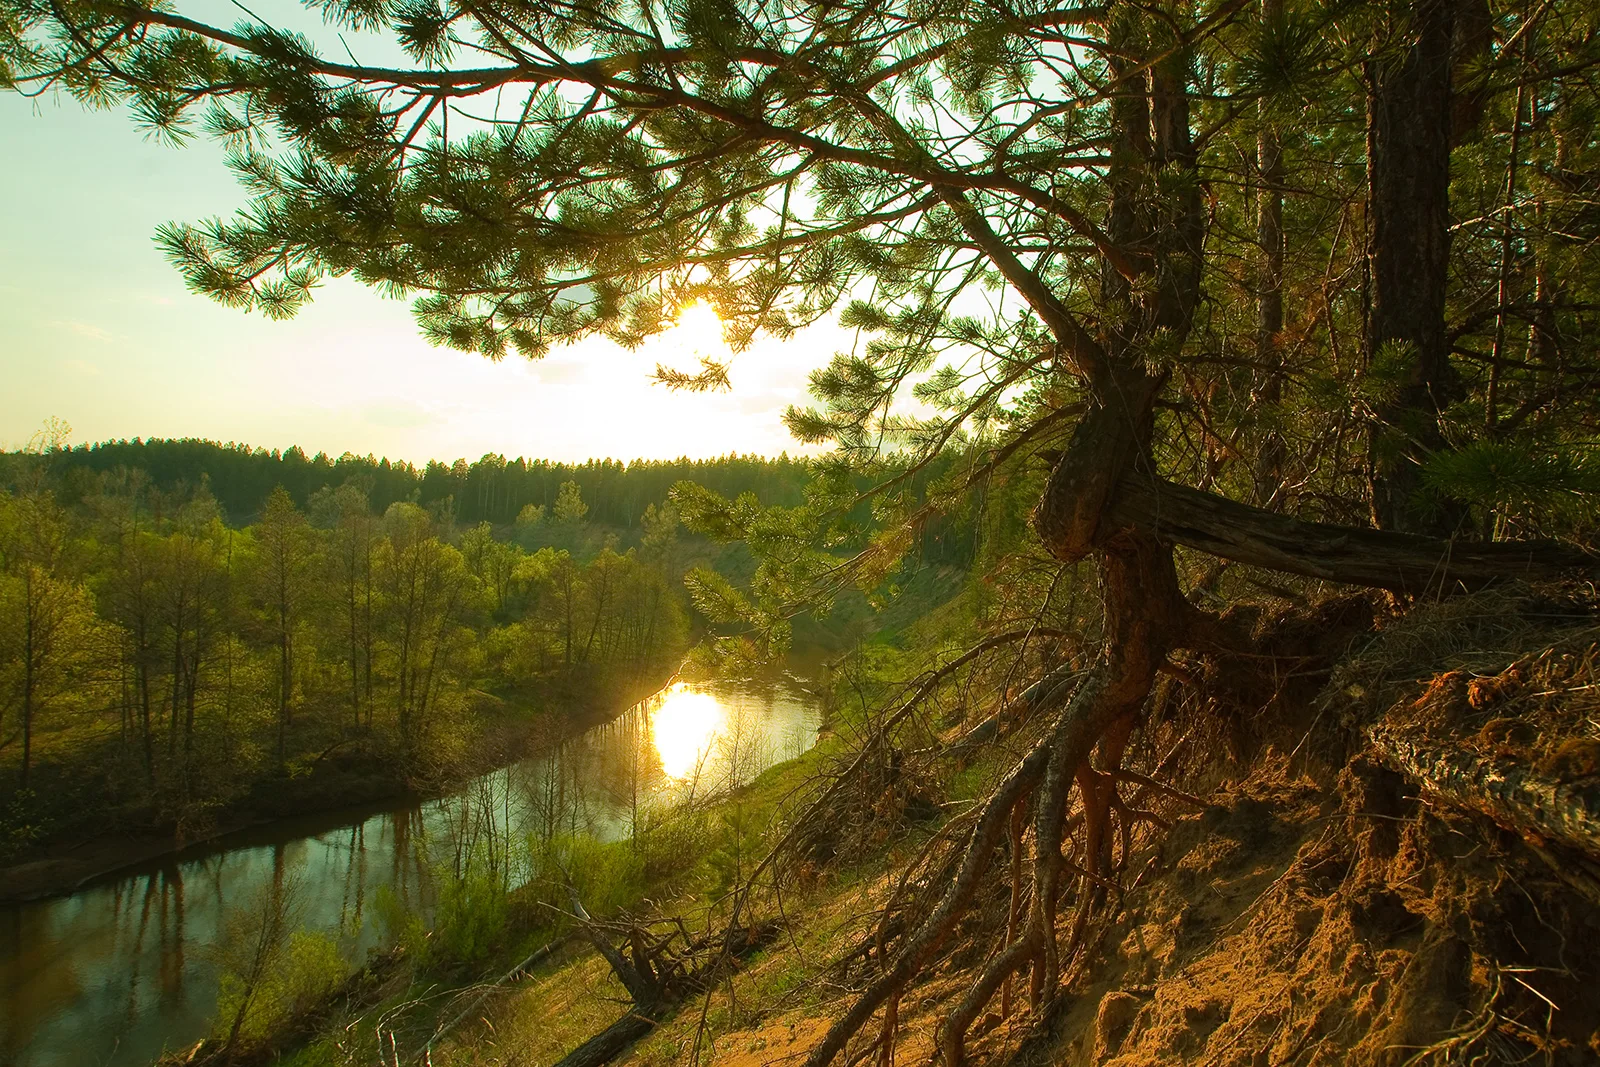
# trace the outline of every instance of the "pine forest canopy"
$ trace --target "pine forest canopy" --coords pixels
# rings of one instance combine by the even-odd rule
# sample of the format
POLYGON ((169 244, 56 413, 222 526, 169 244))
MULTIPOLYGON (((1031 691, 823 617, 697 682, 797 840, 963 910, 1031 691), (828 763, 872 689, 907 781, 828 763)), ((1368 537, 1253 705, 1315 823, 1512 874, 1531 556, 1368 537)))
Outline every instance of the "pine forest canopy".
POLYGON ((729 496, 753 491, 764 505, 794 505, 801 502, 806 475, 800 462, 787 457, 727 456, 709 460, 644 461, 591 460, 581 465, 488 454, 475 461, 431 461, 419 467, 406 462, 345 454, 333 460, 323 453, 308 457, 298 446, 282 450, 200 440, 150 438, 51 449, 43 458, 64 504, 98 490, 95 476, 123 469, 145 472, 153 487, 167 493, 206 486, 232 522, 248 521, 260 511, 273 488, 284 486, 297 506, 305 508, 317 491, 353 482, 361 487, 374 510, 381 513, 393 502, 414 500, 431 509, 448 505, 458 522, 512 524, 525 506, 553 509, 563 483, 575 483, 589 508, 588 521, 631 530, 639 525, 648 506, 665 504, 674 483, 687 479, 729 496))
MULTIPOLYGON (((159 238, 193 289, 243 309, 289 316, 330 273, 408 297, 432 340, 499 358, 598 332, 635 344, 695 300, 712 304, 734 349, 832 315, 862 339, 812 378, 818 407, 787 416, 798 438, 836 446, 801 510, 779 513, 690 491, 679 505, 700 528, 747 540, 766 561, 747 598, 726 587, 696 592, 769 627, 821 585, 881 573, 931 513, 999 481, 1035 487, 1037 542, 1056 569, 1091 560, 1099 577, 1101 653, 1086 678, 1042 696, 1053 724, 973 816, 966 856, 944 895, 809 1057, 821 1067, 907 986, 971 902, 991 850, 1016 813, 1029 813, 1037 858, 1027 918, 940 1029, 945 1063, 960 1067, 967 1030, 998 985, 1027 966, 1040 1011, 1057 989, 1056 893, 1064 812, 1075 784, 1082 791, 1086 841, 1098 841, 1115 794, 1089 760, 1096 747, 1111 767, 1168 657, 1237 651, 1241 638, 1211 611, 1237 565, 1416 593, 1595 564, 1576 541, 1593 535, 1596 280, 1600 8, 1577 0, 1306 3, 1275 0, 1063 6, 1026 0, 779 3, 731 0, 559 3, 326 0, 330 23, 391 35, 412 61, 382 68, 316 52, 307 39, 251 20, 229 28, 124 0, 5 0, 4 75, 22 93, 63 89, 92 104, 125 103, 143 126, 175 141, 199 132, 228 143, 250 205, 233 219, 168 225, 159 238), (886 449, 911 458, 870 490, 884 533, 847 568, 824 550, 831 510, 860 501, 851 473, 872 472, 886 449), (908 490, 907 472, 952 451, 963 456, 929 498, 908 490), (1175 546, 1210 556, 1195 576, 1175 566, 1175 546)), ((662 370, 679 387, 726 387, 727 366, 662 370)), ((1104 857, 1091 842, 1074 869, 1099 878, 1104 857)))

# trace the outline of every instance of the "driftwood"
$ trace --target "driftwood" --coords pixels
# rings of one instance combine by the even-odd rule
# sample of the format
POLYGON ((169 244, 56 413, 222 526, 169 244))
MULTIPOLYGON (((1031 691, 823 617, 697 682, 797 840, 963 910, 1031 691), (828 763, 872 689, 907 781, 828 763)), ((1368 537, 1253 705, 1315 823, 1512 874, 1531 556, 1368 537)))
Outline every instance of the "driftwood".
POLYGON ((1487 758, 1455 745, 1415 740, 1378 726, 1368 731, 1368 737, 1384 762, 1447 803, 1485 815, 1503 827, 1542 842, 1554 842, 1600 860, 1600 782, 1590 778, 1564 784, 1506 760, 1487 758))
POLYGON ((1417 594, 1483 586, 1499 580, 1553 578, 1572 571, 1600 572, 1600 559, 1573 546, 1549 541, 1479 543, 1444 540, 1374 529, 1309 522, 1251 506, 1131 470, 1124 476, 1101 522, 1101 529, 1137 528, 1152 531, 1163 540, 1248 565, 1336 582, 1417 594))

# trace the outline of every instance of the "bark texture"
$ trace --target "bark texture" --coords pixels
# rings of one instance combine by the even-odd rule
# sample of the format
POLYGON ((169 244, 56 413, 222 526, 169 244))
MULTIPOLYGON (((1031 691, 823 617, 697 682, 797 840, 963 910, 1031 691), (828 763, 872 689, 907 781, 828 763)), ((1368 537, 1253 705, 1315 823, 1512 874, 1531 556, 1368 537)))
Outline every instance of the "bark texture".
POLYGON ((1389 399, 1377 407, 1373 440, 1373 517, 1380 528, 1419 533, 1452 533, 1461 520, 1460 508, 1445 506, 1430 514, 1419 505, 1420 465, 1429 453, 1444 447, 1437 414, 1455 397, 1457 386, 1449 361, 1449 341, 1445 323, 1450 243, 1449 178, 1452 125, 1452 50, 1459 0, 1423 0, 1413 5, 1399 5, 1389 41, 1369 63, 1369 188, 1371 300, 1367 353, 1384 374, 1396 377, 1389 399), (1403 363, 1387 361, 1397 345, 1405 352, 1403 363))
POLYGON ((1592 777, 1565 784, 1505 760, 1487 758, 1459 746, 1413 739, 1378 725, 1367 733, 1377 752, 1387 764, 1448 803, 1485 815, 1505 828, 1546 841, 1554 841, 1594 857, 1600 857, 1600 782, 1592 777))
POLYGON ((1335 582, 1417 594, 1481 587, 1497 580, 1552 578, 1569 572, 1598 573, 1600 560, 1578 548, 1558 542, 1464 542, 1355 527, 1309 522, 1267 511, 1174 483, 1133 474, 1124 480, 1103 519, 1104 527, 1148 530, 1167 541, 1241 563, 1335 582))

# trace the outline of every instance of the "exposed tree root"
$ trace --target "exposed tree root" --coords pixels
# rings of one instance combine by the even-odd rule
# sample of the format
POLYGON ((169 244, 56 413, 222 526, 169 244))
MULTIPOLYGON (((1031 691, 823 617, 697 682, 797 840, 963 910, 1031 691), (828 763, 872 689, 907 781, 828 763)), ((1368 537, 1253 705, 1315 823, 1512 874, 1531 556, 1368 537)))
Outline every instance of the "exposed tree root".
POLYGON ((1380 724, 1367 731, 1376 751, 1387 764, 1448 803, 1485 815, 1506 828, 1538 839, 1554 841, 1600 860, 1600 782, 1591 777, 1564 784, 1506 760, 1487 758, 1462 747, 1413 739, 1380 724))
MULTIPOLYGON (((1014 862, 1007 942, 940 1026, 940 1049, 948 1067, 962 1067, 968 1030, 997 992, 1022 970, 1031 968, 1030 1009, 1046 1011, 1059 986, 1062 967, 1080 944, 1091 912, 1103 906, 1110 885, 1110 833, 1122 753, 1173 641, 1181 640, 1195 611, 1179 596, 1169 553, 1152 540, 1127 535, 1103 552, 1107 638, 1103 660, 1087 673, 1050 727, 987 797, 968 836, 958 869, 935 907, 903 940, 896 954, 808 1056, 807 1067, 824 1067, 920 974, 973 903, 1002 839, 1032 811, 1033 855, 1027 919, 1019 931, 1015 919, 1023 897, 1020 862, 1014 862), (1061 850, 1073 784, 1082 796, 1082 864, 1069 864, 1061 850), (1076 914, 1065 951, 1058 948, 1057 909, 1064 871, 1074 872, 1076 914)), ((893 1010, 880 1029, 879 1043, 892 1042, 893 1010)), ((1021 856, 1021 834, 1014 836, 1013 857, 1021 856)), ((1060 694, 1068 687, 1056 683, 1047 691, 1060 694)))

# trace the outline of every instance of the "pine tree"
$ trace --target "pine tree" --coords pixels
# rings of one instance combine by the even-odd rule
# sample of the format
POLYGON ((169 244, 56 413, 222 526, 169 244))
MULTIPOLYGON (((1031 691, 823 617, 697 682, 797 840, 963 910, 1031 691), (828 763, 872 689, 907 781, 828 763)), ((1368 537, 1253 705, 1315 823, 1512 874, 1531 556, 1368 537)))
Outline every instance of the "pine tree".
MULTIPOLYGON (((1099 576, 1101 648, 1078 686, 1053 688, 1044 737, 972 816, 967 868, 810 1055, 822 1067, 917 975, 975 898, 984 862, 1017 812, 1032 813, 1038 861, 1026 920, 939 1028, 944 1063, 962 1067, 967 1031, 995 988, 1029 966, 1041 1014, 1060 985, 1055 935, 1063 815, 1075 787, 1083 804, 1082 886, 1102 877, 1117 760, 1168 657, 1234 647, 1237 637, 1205 603, 1223 567, 1248 567, 1418 594, 1595 563, 1570 545, 1432 540, 1391 531, 1503 533, 1504 492, 1480 494, 1475 524, 1462 486, 1482 481, 1482 439, 1550 451, 1593 447, 1596 253, 1593 5, 1408 5, 968 2, 912 0, 797 5, 711 0, 437 6, 325 0, 328 22, 388 33, 411 57, 397 68, 361 66, 280 27, 212 27, 170 10, 75 1, 0 0, 5 76, 23 90, 56 85, 91 101, 124 101, 144 127, 176 141, 199 130, 232 145, 250 209, 232 218, 164 226, 159 239, 194 291, 278 318, 295 313, 325 276, 350 276, 411 300, 422 332, 434 342, 499 358, 594 334, 635 345, 696 301, 714 307, 735 350, 831 317, 863 338, 812 375, 816 406, 788 413, 796 437, 832 448, 796 505, 682 487, 673 501, 691 529, 746 541, 761 560, 747 591, 695 574, 691 589, 709 617, 747 622, 754 645, 781 646, 796 605, 886 580, 936 515, 960 510, 998 479, 1036 488, 1035 545, 1052 568, 1090 562, 1099 576), (1219 560, 1187 589, 1174 560, 1179 545, 1219 560), (1294 515, 1240 503, 1294 499, 1294 515), (1246 452, 1270 440, 1270 465, 1246 452), (1528 325, 1513 354, 1511 322, 1528 325)), ((727 367, 662 374, 675 387, 725 387, 727 367)), ((566 559, 565 656, 577 645, 577 581, 566 559)), ((452 472, 440 464, 423 478, 448 493, 452 472)), ((606 469, 585 483, 598 510, 606 469)))

